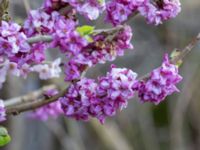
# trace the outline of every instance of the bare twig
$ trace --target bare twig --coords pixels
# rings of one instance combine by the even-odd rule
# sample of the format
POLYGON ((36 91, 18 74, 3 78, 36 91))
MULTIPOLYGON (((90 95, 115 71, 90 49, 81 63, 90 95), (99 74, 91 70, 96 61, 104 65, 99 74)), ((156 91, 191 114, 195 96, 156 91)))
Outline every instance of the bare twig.
POLYGON ((54 39, 50 36, 48 35, 37 35, 37 36, 29 38, 27 41, 30 45, 31 44, 39 42, 50 42, 54 39))
POLYGON ((42 95, 44 91, 46 91, 51 89, 55 89, 58 88, 54 85, 48 85, 50 86, 45 86, 40 89, 37 90, 26 95, 22 96, 9 99, 4 102, 5 107, 9 108, 11 106, 16 105, 27 102, 29 101, 38 99, 38 97, 42 95))
POLYGON ((68 88, 67 88, 58 94, 50 98, 46 99, 47 98, 40 99, 36 101, 32 101, 28 103, 25 103, 25 104, 9 108, 6 109, 6 113, 9 115, 11 114, 16 115, 20 114, 19 113, 27 111, 36 109, 43 106, 53 102, 57 100, 61 97, 64 96, 68 88))
POLYGON ((190 51, 191 53, 191 51, 194 47, 200 40, 200 32, 187 46, 183 49, 177 57, 175 57, 170 61, 174 64, 175 64, 179 61, 183 59, 190 51))
MULTIPOLYGON (((179 61, 184 59, 192 50, 198 43, 200 40, 200 33, 185 47, 182 51, 181 49, 180 54, 170 60, 172 64, 175 64, 176 65, 179 61)), ((149 76, 150 74, 148 73, 144 75, 139 78, 139 80, 146 80, 149 76)))

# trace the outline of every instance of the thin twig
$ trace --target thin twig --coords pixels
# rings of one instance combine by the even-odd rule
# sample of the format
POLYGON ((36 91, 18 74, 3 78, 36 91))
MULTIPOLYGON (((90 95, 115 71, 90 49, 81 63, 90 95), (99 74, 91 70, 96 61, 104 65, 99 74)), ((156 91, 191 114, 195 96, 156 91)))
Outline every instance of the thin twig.
POLYGON ((49 86, 45 86, 40 89, 37 90, 26 95, 22 96, 9 99, 4 102, 5 107, 9 108, 11 106, 16 105, 27 102, 33 100, 33 101, 37 99, 38 99, 38 97, 42 95, 44 92, 45 91, 52 89, 56 89, 57 88, 56 85, 47 85, 49 86))
POLYGON ((182 50, 178 56, 173 58, 171 61, 174 65, 175 64, 181 60, 183 60, 183 59, 187 54, 191 52, 191 51, 194 47, 200 40, 200 32, 186 47, 182 50))
MULTIPOLYGON (((185 47, 182 51, 181 49, 180 54, 170 60, 171 63, 176 65, 179 61, 184 59, 192 50, 198 43, 200 40, 200 33, 185 47)), ((146 80, 149 76, 150 74, 148 73, 144 75, 139 78, 138 80, 146 80)))
POLYGON ((52 36, 46 35, 37 35, 37 36, 29 38, 27 41, 29 44, 37 43, 38 42, 51 42, 53 40, 52 36))
POLYGON ((64 96, 68 88, 67 88, 58 94, 52 97, 47 99, 45 98, 40 99, 36 101, 31 101, 28 103, 23 104, 25 105, 19 105, 18 107, 18 105, 14 107, 8 108, 6 110, 6 114, 11 115, 11 114, 16 115, 17 115, 23 112, 36 109, 43 106, 58 100, 60 97, 64 96))

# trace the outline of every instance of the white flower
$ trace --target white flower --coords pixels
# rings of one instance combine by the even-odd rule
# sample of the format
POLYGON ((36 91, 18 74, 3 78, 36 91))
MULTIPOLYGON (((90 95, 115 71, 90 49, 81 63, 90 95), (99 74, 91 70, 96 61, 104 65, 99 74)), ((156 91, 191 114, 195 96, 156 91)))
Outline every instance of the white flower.
POLYGON ((78 11, 87 17, 91 20, 96 20, 99 16, 100 13, 98 8, 90 5, 89 3, 85 3, 85 4, 78 8, 78 11))
POLYGON ((41 64, 33 66, 31 69, 32 72, 36 72, 40 74, 39 75, 40 79, 45 80, 53 78, 58 78, 60 75, 61 71, 62 71, 60 67, 61 61, 61 59, 59 58, 57 59, 51 63, 49 64, 41 64))

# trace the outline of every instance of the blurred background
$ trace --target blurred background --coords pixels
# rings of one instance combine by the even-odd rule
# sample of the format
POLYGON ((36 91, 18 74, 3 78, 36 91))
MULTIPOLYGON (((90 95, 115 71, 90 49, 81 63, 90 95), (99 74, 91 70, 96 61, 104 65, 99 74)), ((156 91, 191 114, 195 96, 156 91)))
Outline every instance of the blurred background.
MULTIPOLYGON (((181 74, 184 78, 179 87, 181 93, 176 93, 169 97, 159 105, 147 104, 139 104, 137 97, 129 101, 128 108, 112 118, 107 119, 105 125, 101 125, 96 119, 89 122, 81 122, 62 117, 44 122, 36 120, 27 119, 27 113, 15 117, 11 117, 2 125, 7 126, 12 137, 12 142, 2 149, 5 150, 200 150, 200 58, 200 43, 195 48, 184 61, 184 65, 180 68, 181 74)), ((164 53, 169 53, 176 48, 182 48, 190 42, 190 40, 200 32, 200 0, 181 0, 182 4, 182 11, 177 18, 171 20, 166 22, 162 25, 156 27, 151 25, 146 24, 144 18, 138 16, 128 22, 133 28, 133 42, 135 49, 127 52, 125 56, 119 58, 113 63, 120 67, 124 67, 131 68, 141 76, 155 68, 161 64, 164 53)), ((42 86, 53 82, 60 83, 64 80, 61 78, 53 81, 41 82, 36 75, 32 75, 26 80, 20 79, 10 76, 0 93, 1 98, 6 99, 24 94, 32 91, 42 86)), ((43 0, 11 0, 10 12, 13 18, 18 22, 23 22, 27 15, 26 10, 39 8, 43 0)), ((96 78, 97 76, 104 75, 109 68, 111 63, 107 63, 90 69, 87 74, 88 77, 96 78)), ((92 23, 98 28, 105 28, 102 17, 97 21, 92 23)), ((50 53, 46 54, 51 58, 53 55, 50 53)))

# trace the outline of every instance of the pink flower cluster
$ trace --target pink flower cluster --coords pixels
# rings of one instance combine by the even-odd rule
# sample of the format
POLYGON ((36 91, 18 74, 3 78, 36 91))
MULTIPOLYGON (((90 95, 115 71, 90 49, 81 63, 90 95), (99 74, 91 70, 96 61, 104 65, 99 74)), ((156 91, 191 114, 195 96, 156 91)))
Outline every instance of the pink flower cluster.
POLYGON ((127 106, 128 100, 132 98, 137 91, 141 101, 142 102, 151 102, 155 104, 158 104, 166 98, 166 96, 178 91, 176 84, 180 82, 182 78, 178 73, 178 69, 176 65, 170 63, 169 59, 167 53, 162 64, 159 68, 152 71, 149 77, 138 81, 136 78, 137 74, 130 70, 125 68, 117 68, 112 65, 110 70, 105 77, 98 78, 98 83, 90 79, 84 78, 77 82, 71 85, 68 91, 65 96, 60 99, 64 113, 68 117, 74 118, 78 120, 84 120, 86 121, 93 117, 97 118, 101 123, 104 123, 106 117, 115 115, 117 110, 121 110, 127 106))
POLYGON ((165 55, 164 60, 161 66, 161 67, 158 68, 152 71, 149 78, 144 80, 137 83, 136 90, 138 90, 138 94, 142 102, 152 102, 156 104, 158 104, 166 98, 166 96, 170 95, 175 92, 177 92, 179 91, 176 86, 176 84, 180 82, 182 79, 182 78, 178 73, 178 69, 176 65, 170 63, 169 58, 168 60, 168 55, 165 55))
MULTIPOLYGON (((35 110, 29 114, 30 117, 36 119, 38 119, 44 121, 48 120, 49 116, 50 117, 56 118, 62 114, 63 114, 63 112, 61 108, 61 103, 59 101, 55 101, 55 102, 48 104, 42 107, 35 110)), ((51 97, 56 95, 57 93, 58 95, 58 91, 54 89, 50 90, 49 90, 45 92, 44 91, 44 96, 48 98, 52 98, 51 97)))
POLYGON ((146 18, 147 22, 151 24, 158 25, 162 23, 164 21, 177 16, 181 9, 179 0, 165 0, 152 2, 151 0, 111 0, 111 1, 107 3, 106 9, 107 13, 107 17, 106 19, 114 25, 117 25, 122 23, 126 21, 130 16, 135 14, 139 12, 140 14, 146 18))
POLYGON ((79 79, 82 72, 88 67, 90 67, 99 63, 104 63, 107 61, 113 61, 118 56, 123 56, 126 49, 132 49, 133 47, 131 43, 132 33, 130 26, 125 26, 120 30, 116 32, 118 33, 112 33, 114 34, 112 39, 107 39, 108 35, 104 35, 104 33, 102 33, 98 34, 93 37, 93 42, 82 48, 81 52, 76 55, 70 59, 70 60, 66 66, 65 75, 66 73, 66 81, 70 81, 72 80, 79 79))
POLYGON ((84 1, 76 0, 45 0, 44 4, 44 8, 48 11, 50 12, 57 9, 61 7, 69 7, 69 5, 73 7, 78 12, 83 15, 90 20, 94 20, 98 18, 101 13, 105 10, 105 1, 103 0, 82 0, 84 1))
POLYGON ((5 121, 6 120, 5 116, 6 116, 4 105, 4 104, 3 100, 0 100, 0 122, 5 121))
POLYGON ((39 10, 34 10, 30 12, 30 14, 28 18, 25 22, 24 27, 23 27, 25 32, 29 37, 37 35, 51 35, 53 39, 53 40, 50 45, 49 43, 47 48, 47 43, 41 43, 41 42, 36 44, 39 48, 38 52, 37 50, 37 55, 43 56, 44 54, 44 50, 48 48, 50 47, 52 48, 59 47, 61 51, 62 52, 67 54, 67 55, 79 53, 82 48, 87 45, 87 40, 80 36, 80 35, 76 30, 77 22, 71 19, 67 19, 65 16, 61 15, 56 11, 54 11, 50 13, 45 12, 43 9, 37 9, 39 10))
POLYGON ((30 46, 27 42, 27 38, 25 34, 20 30, 22 30, 21 26, 16 23, 3 21, 1 22, 0 31, 0 56, 8 59, 19 64, 22 64, 29 60, 28 55, 30 51, 30 46))
POLYGON ((65 97, 63 97, 59 99, 62 105, 63 110, 66 116, 74 118, 78 120, 88 120, 90 115, 90 109, 91 104, 96 102, 96 91, 97 85, 94 80, 83 78, 78 82, 74 84, 72 84, 69 88, 68 93, 66 93, 65 97))
POLYGON ((7 59, 4 61, 2 61, 0 68, 0 89, 1 89, 3 84, 6 80, 7 74, 9 73, 13 75, 18 77, 22 77, 26 78, 29 73, 31 73, 35 72, 39 74, 40 79, 45 80, 53 78, 57 78, 60 77, 61 71, 61 59, 59 58, 52 62, 41 64, 32 65, 32 66, 26 63, 20 66, 15 62, 11 62, 11 61, 7 59))
MULTIPOLYGON (((81 78, 81 76, 86 69, 97 64, 115 60, 117 56, 123 56, 126 49, 134 49, 131 43, 132 35, 132 30, 130 26, 126 25, 118 25, 123 23, 134 14, 139 13, 146 18, 147 22, 152 24, 159 25, 164 21, 174 17, 180 12, 180 4, 179 0, 163 0, 159 1, 145 0, 111 0, 106 3, 104 0, 46 0, 41 8, 31 11, 23 26, 21 26, 13 22, 2 21, 0 27, 0 89, 6 79, 7 73, 11 73, 16 76, 26 77, 28 73, 35 72, 39 74, 40 79, 44 80, 60 76, 61 71, 61 59, 59 58, 52 62, 46 61, 45 51, 50 48, 59 48, 60 52, 69 60, 64 63, 65 81, 71 82, 69 89, 65 96, 60 98, 55 102, 42 107, 34 111, 31 115, 34 118, 38 118, 42 120, 46 120, 51 116, 56 117, 64 112, 66 116, 80 120, 88 120, 92 117, 97 118, 102 124, 107 117, 115 115, 117 111, 126 107, 129 99, 133 97, 135 92, 137 92, 142 102, 152 102, 157 104, 164 100, 166 96, 178 91, 176 84, 180 82, 182 78, 178 73, 178 69, 175 65, 171 63, 166 54, 164 61, 160 67, 152 71, 149 77, 140 81, 136 81, 137 74, 130 70, 125 68, 117 68, 113 65, 105 77, 99 77, 97 82, 91 79, 81 78), (83 31, 79 31, 77 18, 76 16, 77 12, 90 20, 96 20, 105 9, 107 11, 106 20, 112 23, 115 27, 108 31, 94 30, 87 26, 83 31), (51 40, 47 42, 42 41, 31 43, 30 39, 35 36, 44 36, 50 36, 51 40)), ((3 102, 0 99, 0 121, 5 120, 5 110, 3 102)), ((57 94, 56 90, 46 91, 44 95, 49 98, 57 94)))
POLYGON ((117 110, 121 110, 127 106, 127 100, 134 96, 134 91, 132 87, 136 82, 137 74, 128 69, 122 68, 124 69, 116 68, 113 65, 110 72, 104 77, 98 78, 98 84, 93 80, 85 78, 82 79, 76 83, 70 86, 68 91, 65 96, 59 99, 62 105, 63 110, 66 116, 69 117, 74 118, 78 120, 83 120, 87 121, 90 117, 94 117, 98 119, 102 123, 104 123, 106 117, 115 115, 117 110))

